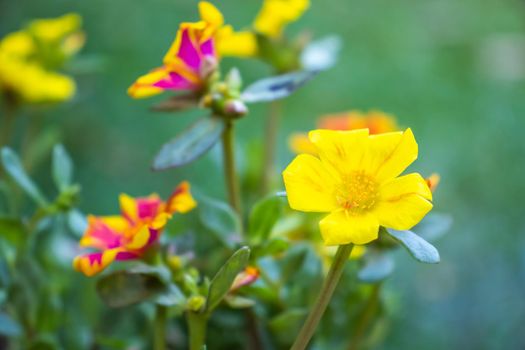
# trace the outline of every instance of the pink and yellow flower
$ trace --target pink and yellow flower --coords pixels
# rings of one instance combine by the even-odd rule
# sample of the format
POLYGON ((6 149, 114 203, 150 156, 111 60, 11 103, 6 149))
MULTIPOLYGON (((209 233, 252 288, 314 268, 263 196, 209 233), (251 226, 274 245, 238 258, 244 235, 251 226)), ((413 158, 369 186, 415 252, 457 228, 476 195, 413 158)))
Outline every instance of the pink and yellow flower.
POLYGON ((165 56, 162 66, 139 78, 128 90, 129 95, 135 98, 141 98, 155 95, 167 90, 175 91, 184 90, 198 91, 204 88, 208 79, 215 70, 219 61, 219 54, 226 55, 251 56, 257 48, 255 38, 251 32, 235 32, 231 26, 225 25, 223 16, 219 10, 209 2, 203 1, 198 4, 201 20, 197 22, 188 22, 180 24, 175 40, 165 56))
POLYGON ((131 260, 140 258, 149 247, 157 242, 167 222, 174 213, 186 213, 195 207, 196 203, 191 194, 189 183, 183 182, 175 190, 167 201, 163 201, 156 193, 144 198, 133 198, 123 193, 119 198, 121 210, 121 215, 100 217, 88 216, 88 227, 80 242, 80 247, 92 248, 99 251, 82 255, 75 258, 73 265, 76 270, 83 273, 87 276, 92 276, 102 271, 111 263, 116 260, 131 260))
MULTIPOLYGON (((371 135, 397 131, 399 130, 395 117, 381 111, 376 110, 372 110, 367 113, 355 110, 347 112, 334 114, 325 116, 320 118, 317 124, 318 129, 339 130, 343 131, 347 130, 368 129, 371 135)), ((290 148, 295 154, 306 153, 316 155, 316 147, 309 141, 308 136, 304 133, 295 133, 290 136, 289 141, 290 148)))

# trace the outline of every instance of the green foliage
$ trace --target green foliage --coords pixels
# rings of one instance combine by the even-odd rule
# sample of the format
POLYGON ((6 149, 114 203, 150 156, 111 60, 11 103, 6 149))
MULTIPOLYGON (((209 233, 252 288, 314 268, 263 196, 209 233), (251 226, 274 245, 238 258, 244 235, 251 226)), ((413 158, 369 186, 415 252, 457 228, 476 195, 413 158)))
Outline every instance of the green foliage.
POLYGON ((64 147, 65 146, 58 144, 53 149, 53 159, 52 167, 53 179, 57 187, 60 191, 64 191, 71 185, 73 177, 73 164, 71 159, 64 147))
POLYGON ((273 227, 283 212, 284 202, 283 198, 273 195, 271 195, 262 199, 254 205, 249 217, 249 225, 248 236, 251 242, 255 243, 259 243, 267 240, 273 227))
POLYGON ((144 265, 140 265, 126 270, 122 270, 114 272, 100 279, 97 283, 97 291, 101 298, 108 306, 117 308, 131 305, 149 300, 155 300, 160 304, 167 306, 177 305, 181 304, 184 300, 183 296, 176 286, 169 283, 169 273, 166 269, 144 265))
POLYGON ((198 210, 201 223, 217 237, 226 247, 233 248, 240 239, 240 234, 242 229, 240 219, 237 213, 226 203, 202 196, 198 196, 199 203, 198 210))
POLYGON ((21 335, 22 334, 22 330, 21 326, 8 315, 4 313, 0 313, 0 335, 3 335, 11 337, 17 337, 21 335))
POLYGON ((250 254, 250 249, 247 247, 242 247, 233 254, 219 270, 211 281, 208 292, 205 311, 209 314, 216 308, 229 291, 232 284, 236 276, 243 270, 244 270, 248 263, 250 254))
POLYGON ((414 259, 421 262, 426 263, 432 264, 439 263, 440 259, 439 253, 436 248, 417 235, 410 231, 400 231, 392 229, 387 229, 384 231, 404 246, 414 259))
POLYGON ((358 276, 360 280, 366 283, 376 283, 381 281, 385 279, 391 275, 394 269, 395 263, 391 256, 386 252, 374 252, 366 255, 364 265, 358 272, 358 276))
POLYGON ((262 79, 248 86, 241 94, 241 98, 244 102, 248 103, 265 102, 277 100, 284 98, 288 96, 305 84, 315 76, 317 72, 309 71, 296 71, 298 72, 289 73, 278 76, 262 79))
POLYGON ((183 166, 193 161, 207 152, 219 139, 224 128, 224 122, 220 119, 213 117, 206 117, 198 120, 172 140, 164 145, 156 156, 153 165, 153 170, 165 170, 169 168, 183 166))
POLYGON ((10 176, 13 181, 17 183, 18 186, 41 207, 47 206, 47 201, 38 188, 33 182, 24 170, 19 158, 10 148, 5 147, 1 149, 1 158, 3 167, 10 176))

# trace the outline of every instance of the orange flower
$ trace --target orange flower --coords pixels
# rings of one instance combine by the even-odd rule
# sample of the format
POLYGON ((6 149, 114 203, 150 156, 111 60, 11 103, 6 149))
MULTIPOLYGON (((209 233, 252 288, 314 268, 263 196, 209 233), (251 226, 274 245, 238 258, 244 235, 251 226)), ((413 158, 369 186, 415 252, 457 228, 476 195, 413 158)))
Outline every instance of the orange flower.
MULTIPOLYGON (((367 113, 354 110, 352 111, 328 115, 320 118, 317 124, 319 129, 338 130, 344 131, 362 129, 368 129, 370 135, 385 133, 399 130, 396 120, 393 116, 377 110, 372 110, 367 113)), ((317 154, 316 149, 308 139, 307 135, 303 133, 295 133, 289 139, 289 145, 292 151, 297 154, 304 153, 315 155, 317 154)))

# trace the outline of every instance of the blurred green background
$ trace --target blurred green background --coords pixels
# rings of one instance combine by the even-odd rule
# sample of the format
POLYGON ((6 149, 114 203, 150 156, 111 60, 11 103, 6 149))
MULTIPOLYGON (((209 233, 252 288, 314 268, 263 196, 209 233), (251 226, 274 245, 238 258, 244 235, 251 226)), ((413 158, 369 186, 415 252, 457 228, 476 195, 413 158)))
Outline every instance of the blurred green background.
MULTIPOLYGON (((420 146, 420 158, 412 168, 428 175, 432 172, 441 173, 442 181, 435 196, 435 211, 451 212, 455 219, 451 232, 436 244, 443 260, 438 266, 416 265, 405 252, 398 253, 398 270, 387 283, 386 291, 395 306, 391 329, 381 349, 525 349, 525 226, 522 220, 524 212, 525 140, 525 2, 514 0, 347 0, 313 0, 311 8, 303 18, 289 28, 289 35, 308 30, 318 37, 334 33, 343 37, 344 47, 337 66, 323 74, 285 101, 279 141, 279 169, 283 169, 292 158, 285 141, 289 132, 312 129, 319 115, 353 109, 381 109, 397 116, 400 124, 413 129, 420 146)), ((77 74, 78 93, 73 102, 40 112, 43 125, 57 129, 76 162, 77 178, 83 187, 80 207, 86 212, 101 214, 117 211, 117 197, 120 192, 142 195, 155 191, 166 194, 180 179, 188 179, 201 191, 217 197, 224 196, 220 148, 215 149, 201 160, 182 169, 155 174, 149 170, 151 159, 161 145, 203 112, 195 111, 180 115, 151 114, 148 109, 154 100, 133 101, 126 94, 126 89, 137 76, 158 65, 174 36, 179 22, 197 19, 197 1, 152 0, 105 0, 77 1, 0 0, 0 37, 17 29, 33 18, 57 16, 74 10, 83 16, 88 42, 82 53, 94 68, 77 74)), ((261 4, 258 0, 214 1, 236 28, 248 26, 261 4)), ((238 142, 241 146, 261 137, 267 105, 256 105, 239 125, 238 142)), ((224 68, 238 65, 247 83, 271 73, 269 68, 260 62, 224 59, 224 68)), ((239 163, 245 163, 246 154, 239 153, 239 163)), ((19 127, 28 121, 20 118, 19 127)), ((40 181, 45 186, 46 176, 40 181)))

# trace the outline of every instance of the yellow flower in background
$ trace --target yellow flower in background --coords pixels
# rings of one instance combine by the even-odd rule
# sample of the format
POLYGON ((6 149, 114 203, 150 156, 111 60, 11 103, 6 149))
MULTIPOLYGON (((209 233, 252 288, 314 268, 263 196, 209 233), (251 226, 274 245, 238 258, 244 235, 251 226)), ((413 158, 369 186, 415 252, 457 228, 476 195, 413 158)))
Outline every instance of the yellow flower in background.
MULTIPOLYGON (((317 124, 318 129, 341 130, 345 130, 368 129, 371 135, 396 131, 400 129, 394 116, 377 110, 372 110, 366 113, 360 111, 354 110, 347 112, 334 114, 325 116, 320 118, 317 124)), ((316 147, 310 141, 305 133, 295 133, 290 136, 289 141, 289 146, 292 151, 297 154, 304 153, 315 155, 317 154, 316 147)))
POLYGON ((309 138, 317 150, 318 156, 304 154, 298 155, 283 172, 283 176, 290 208, 301 211, 330 213, 320 223, 321 235, 326 245, 339 245, 351 243, 361 245, 377 239, 380 226, 401 230, 409 229, 419 222, 432 208, 432 194, 424 179, 417 173, 399 176, 418 156, 418 146, 411 130, 373 135, 369 135, 368 128, 350 131, 316 130, 309 132, 309 138))
POLYGON ((75 94, 75 83, 72 78, 56 71, 61 68, 65 62, 84 45, 84 34, 80 32, 81 18, 76 14, 68 14, 54 19, 40 19, 32 21, 25 29, 6 35, 0 42, 0 90, 15 97, 24 102, 31 103, 60 102, 70 99, 75 94))
POLYGON ((288 24, 299 19, 308 8, 310 4, 308 0, 264 0, 263 5, 254 22, 254 27, 255 31, 268 37, 275 38, 280 37, 284 29, 288 24))
POLYGON ((236 32, 231 25, 225 25, 222 13, 212 4, 206 1, 201 1, 199 4, 199 10, 201 21, 211 24, 213 29, 215 32, 215 39, 219 55, 228 56, 250 57, 256 55, 257 51, 257 44, 255 34, 250 31, 242 31, 236 32))
POLYGON ((430 190, 433 192, 435 191, 439 184, 441 179, 440 175, 436 173, 432 173, 430 176, 425 179, 426 182, 430 190))

